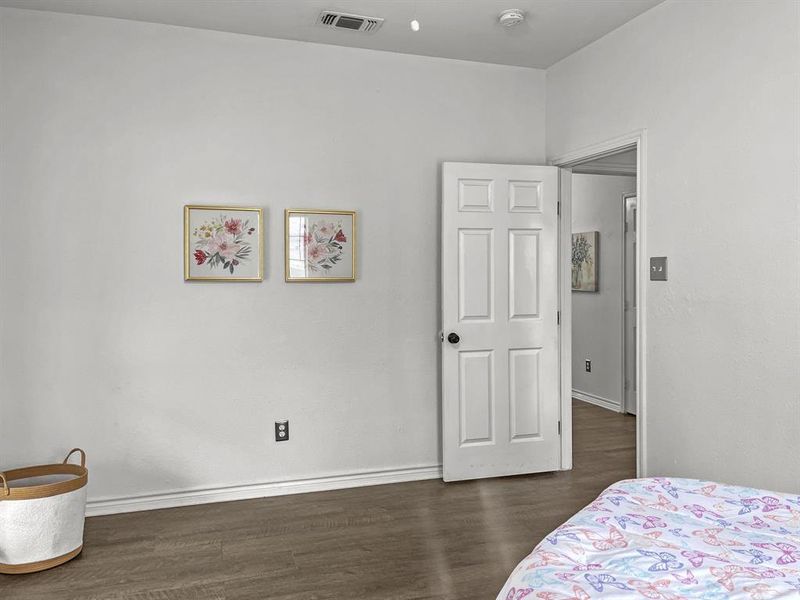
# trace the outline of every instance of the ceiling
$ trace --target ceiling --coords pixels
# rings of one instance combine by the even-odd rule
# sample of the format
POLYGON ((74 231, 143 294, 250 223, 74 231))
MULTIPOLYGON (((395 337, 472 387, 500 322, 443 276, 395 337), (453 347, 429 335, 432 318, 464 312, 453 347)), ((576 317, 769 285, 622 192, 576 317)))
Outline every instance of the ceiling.
POLYGON ((414 54, 529 67, 546 68, 656 5, 663 0, 0 0, 1 6, 110 17, 279 38, 414 54), (367 34, 331 29, 316 25, 319 12, 329 9, 386 19, 383 27, 375 33, 367 34), (508 7, 525 11, 526 21, 510 30, 498 24, 497 14, 508 7), (416 18, 422 26, 419 32, 411 32, 409 21, 416 18))

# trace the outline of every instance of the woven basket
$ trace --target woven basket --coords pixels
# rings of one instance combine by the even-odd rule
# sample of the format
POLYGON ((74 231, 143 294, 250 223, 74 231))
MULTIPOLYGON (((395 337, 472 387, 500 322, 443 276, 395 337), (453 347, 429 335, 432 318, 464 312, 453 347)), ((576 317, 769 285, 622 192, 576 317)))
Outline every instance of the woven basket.
POLYGON ((82 549, 88 474, 85 451, 77 448, 69 452, 63 463, 20 468, 0 473, 0 574, 22 574, 45 570, 67 562, 79 554, 82 549), (68 464, 68 460, 77 451, 81 457, 81 465, 68 464))

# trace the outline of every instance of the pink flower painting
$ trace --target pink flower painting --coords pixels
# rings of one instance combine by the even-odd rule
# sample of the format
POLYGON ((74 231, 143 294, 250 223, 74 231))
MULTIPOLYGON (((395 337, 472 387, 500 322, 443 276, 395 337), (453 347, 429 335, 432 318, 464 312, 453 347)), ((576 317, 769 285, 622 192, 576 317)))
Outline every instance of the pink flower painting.
POLYGON ((251 260, 253 255, 254 236, 255 228, 249 225, 249 220, 228 217, 221 213, 216 217, 204 221, 192 230, 194 246, 195 250, 193 256, 197 266, 206 264, 210 271, 220 270, 234 275, 238 266, 251 260))
POLYGON ((224 228, 227 234, 236 235, 242 232, 242 224, 241 219, 230 219, 224 221, 224 228))
POLYGON ((287 209, 285 213, 285 234, 286 270, 285 277, 287 282, 311 281, 316 282, 354 282, 356 278, 356 211, 331 210, 287 209))
POLYGON ((306 264, 309 270, 313 272, 322 273, 331 269, 342 259, 344 250, 343 244, 347 243, 347 238, 343 231, 341 222, 335 223, 325 220, 320 220, 311 223, 310 230, 306 231, 303 236, 306 264))

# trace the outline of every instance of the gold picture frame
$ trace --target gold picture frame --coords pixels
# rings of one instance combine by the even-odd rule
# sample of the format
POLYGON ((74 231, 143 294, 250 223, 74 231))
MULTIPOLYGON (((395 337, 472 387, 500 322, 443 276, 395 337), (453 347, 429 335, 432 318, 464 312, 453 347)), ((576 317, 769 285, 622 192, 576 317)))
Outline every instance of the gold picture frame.
POLYGON ((264 233, 262 208, 218 205, 184 205, 184 281, 259 282, 263 281, 264 265, 264 233), (251 223, 251 215, 255 215, 255 223, 251 223), (196 213, 199 219, 194 219, 196 213))
POLYGON ((350 211, 319 209, 285 209, 284 245, 285 257, 284 269, 286 282, 354 282, 356 278, 357 234, 357 216, 355 211, 350 211))

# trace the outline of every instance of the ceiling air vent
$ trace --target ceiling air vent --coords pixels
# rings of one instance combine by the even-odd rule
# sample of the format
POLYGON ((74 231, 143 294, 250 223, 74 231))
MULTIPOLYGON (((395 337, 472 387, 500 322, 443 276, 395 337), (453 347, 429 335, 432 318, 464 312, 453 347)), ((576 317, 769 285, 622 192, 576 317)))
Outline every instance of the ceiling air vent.
POLYGON ((335 29, 342 29, 367 33, 372 33, 378 30, 382 26, 384 19, 375 17, 371 17, 342 13, 331 11, 323 11, 320 15, 317 22, 320 25, 329 27, 335 29))

